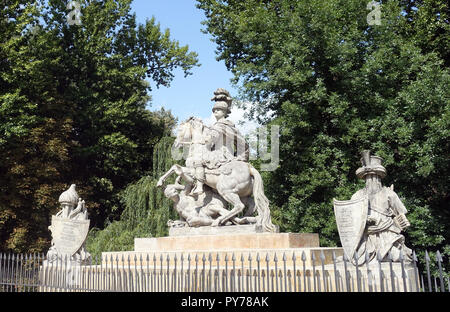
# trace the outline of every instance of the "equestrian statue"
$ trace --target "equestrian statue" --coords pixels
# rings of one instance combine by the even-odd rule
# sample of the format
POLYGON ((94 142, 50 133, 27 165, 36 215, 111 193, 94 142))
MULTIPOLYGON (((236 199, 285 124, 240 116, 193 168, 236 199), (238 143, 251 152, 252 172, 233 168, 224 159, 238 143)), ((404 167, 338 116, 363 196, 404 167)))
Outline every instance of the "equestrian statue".
POLYGON ((211 127, 204 125, 202 121, 195 117, 191 117, 179 125, 177 135, 173 147, 177 149, 184 148, 188 151, 184 167, 175 163, 158 181, 157 186, 162 187, 166 179, 174 173, 185 182, 184 186, 177 177, 177 182, 166 187, 165 195, 174 201, 175 208, 186 226, 221 226, 233 224, 255 224, 261 226, 264 232, 278 232, 278 227, 272 224, 268 200, 264 193, 263 181, 258 171, 248 162, 249 156, 249 146, 232 122, 226 119, 230 113, 230 108, 232 100, 229 93, 224 89, 220 88, 215 91, 212 100, 215 104, 212 110, 217 121, 211 127), (226 209, 229 203, 233 209, 226 209), (242 212, 243 216, 239 217, 242 212))

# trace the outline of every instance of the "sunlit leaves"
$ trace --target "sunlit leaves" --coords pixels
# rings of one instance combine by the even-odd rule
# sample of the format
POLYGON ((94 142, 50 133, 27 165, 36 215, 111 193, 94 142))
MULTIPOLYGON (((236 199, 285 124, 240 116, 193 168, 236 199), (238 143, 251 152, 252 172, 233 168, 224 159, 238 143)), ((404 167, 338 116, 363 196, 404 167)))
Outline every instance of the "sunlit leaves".
POLYGON ((388 172, 385 184, 395 183, 395 189, 401 191, 410 212, 411 223, 418 222, 410 234, 408 243, 417 246, 425 244, 436 246, 444 243, 442 237, 450 237, 450 232, 439 224, 450 224, 447 208, 449 199, 449 141, 450 106, 448 58, 442 57, 448 54, 448 3, 439 0, 419 1, 381 1, 381 25, 367 25, 367 2, 358 0, 302 1, 281 0, 273 1, 252 0, 248 1, 198 0, 198 5, 205 13, 205 31, 212 35, 217 45, 217 55, 234 74, 243 99, 255 103, 252 117, 266 122, 265 112, 270 108, 276 117, 272 122, 280 125, 280 169, 266 175, 267 192, 282 230, 318 232, 323 244, 338 244, 332 207, 332 198, 347 199, 363 184, 355 178, 355 170, 359 167, 360 150, 367 149, 382 157, 388 172))

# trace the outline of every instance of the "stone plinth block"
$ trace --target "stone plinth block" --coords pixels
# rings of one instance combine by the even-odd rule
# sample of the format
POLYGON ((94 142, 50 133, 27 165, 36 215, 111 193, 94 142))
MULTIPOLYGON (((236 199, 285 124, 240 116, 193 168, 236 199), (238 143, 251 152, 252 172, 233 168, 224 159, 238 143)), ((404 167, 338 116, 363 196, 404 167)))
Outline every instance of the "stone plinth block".
POLYGON ((325 271, 329 273, 330 283, 329 291, 364 292, 370 291, 371 292, 400 292, 411 291, 415 292, 419 291, 418 285, 421 283, 417 278, 413 263, 404 263, 403 270, 401 263, 397 262, 392 263, 392 270, 390 262, 382 262, 381 265, 375 261, 368 266, 364 265, 358 266, 358 273, 355 265, 348 263, 346 268, 341 260, 335 265, 325 265, 325 271))
POLYGON ((235 226, 237 225, 223 226, 218 226, 214 227, 210 226, 194 227, 173 227, 169 228, 169 236, 181 236, 204 235, 219 235, 238 234, 242 234, 261 233, 265 232, 261 225, 252 224, 250 225, 243 225, 235 226))
POLYGON ((139 252, 152 252, 175 251, 206 250, 210 251, 215 250, 238 249, 285 249, 294 248, 319 247, 319 237, 317 233, 252 233, 250 234, 234 234, 212 235, 176 236, 170 237, 148 238, 135 238, 135 246, 134 251, 139 252))

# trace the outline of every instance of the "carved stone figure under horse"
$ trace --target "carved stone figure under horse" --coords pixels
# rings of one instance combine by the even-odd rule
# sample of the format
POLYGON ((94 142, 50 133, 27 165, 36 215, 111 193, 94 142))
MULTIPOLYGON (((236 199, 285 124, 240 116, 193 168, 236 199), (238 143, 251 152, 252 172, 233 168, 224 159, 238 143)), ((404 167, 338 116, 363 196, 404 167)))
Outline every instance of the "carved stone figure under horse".
MULTIPOLYGON (((243 212, 246 206, 248 207, 243 219, 250 220, 254 219, 253 223, 262 226, 265 231, 270 232, 277 232, 277 227, 272 224, 270 215, 269 202, 264 193, 263 181, 258 171, 250 164, 243 161, 232 160, 220 166, 218 169, 205 169, 205 184, 217 191, 221 197, 233 206, 229 213, 221 216, 214 221, 212 226, 223 225, 230 221, 240 213, 243 212), (250 217, 256 210, 257 214, 256 218, 250 217)), ((174 143, 174 147, 178 148, 185 144, 189 145, 189 150, 186 164, 191 164, 195 153, 208 153, 204 143, 204 131, 205 127, 199 119, 191 117, 179 126, 177 137, 174 143)), ((185 167, 175 164, 158 180, 157 186, 162 186, 166 178, 174 173, 190 184, 194 184, 194 170, 192 166, 185 167)))

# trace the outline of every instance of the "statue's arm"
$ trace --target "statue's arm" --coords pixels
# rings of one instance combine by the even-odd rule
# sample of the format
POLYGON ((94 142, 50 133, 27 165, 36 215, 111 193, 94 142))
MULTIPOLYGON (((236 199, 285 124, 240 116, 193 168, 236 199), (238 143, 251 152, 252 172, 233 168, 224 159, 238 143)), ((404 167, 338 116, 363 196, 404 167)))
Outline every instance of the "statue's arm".
POLYGON ((407 213, 407 209, 406 208, 398 196, 395 192, 391 191, 388 197, 389 203, 390 208, 394 210, 395 214, 405 214, 407 213))
POLYGON ((398 196, 394 191, 391 191, 391 193, 388 198, 389 203, 389 207, 393 210, 395 217, 394 216, 395 221, 402 230, 403 230, 410 226, 410 223, 406 216, 407 210, 406 208, 398 196))

